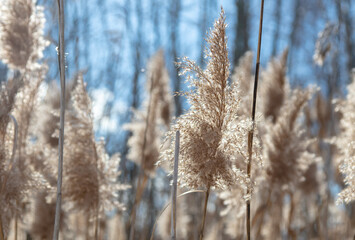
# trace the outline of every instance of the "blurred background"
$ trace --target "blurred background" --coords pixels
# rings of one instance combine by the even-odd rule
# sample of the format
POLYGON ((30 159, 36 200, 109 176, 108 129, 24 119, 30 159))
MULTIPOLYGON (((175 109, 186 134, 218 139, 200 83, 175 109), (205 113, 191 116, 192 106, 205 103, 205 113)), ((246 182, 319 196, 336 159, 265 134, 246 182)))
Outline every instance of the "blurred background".
MULTIPOLYGON (((194 0, 93 0, 89 1, 79 0, 66 0, 65 13, 67 76, 71 79, 78 71, 82 71, 90 94, 94 101, 95 127, 98 135, 107 137, 108 152, 125 152, 125 142, 129 133, 120 127, 131 118, 130 108, 139 108, 144 98, 145 73, 148 60, 158 49, 163 49, 166 63, 171 81, 171 89, 175 92, 185 89, 184 79, 179 78, 174 62, 186 55, 203 67, 206 34, 218 16, 221 5, 225 9, 226 15, 229 55, 232 70, 239 59, 248 49, 256 52, 260 10, 259 1, 255 0, 194 0)), ((287 1, 275 0, 265 2, 261 62, 262 67, 266 67, 267 62, 274 56, 279 55, 287 46, 289 49, 287 75, 292 86, 305 86, 311 84, 318 84, 326 96, 344 94, 346 84, 350 82, 350 73, 355 64, 355 43, 354 39, 355 5, 352 0, 291 0, 287 1), (313 60, 315 45, 318 35, 328 24, 337 29, 331 38, 332 56, 326 59, 322 67, 316 65, 313 60)), ((45 28, 45 36, 52 44, 46 48, 44 57, 49 65, 47 80, 59 79, 56 48, 58 41, 57 9, 55 0, 38 0, 36 4, 45 6, 46 23, 45 28)), ((183 98, 175 100, 175 115, 180 115, 183 110, 188 108, 183 98)), ((1 73, 7 73, 7 68, 1 63, 1 73)), ((1 74, 2 81, 6 78, 6 74, 1 74)))
MULTIPOLYGON (((201 66, 205 66, 204 55, 206 33, 212 26, 223 5, 226 15, 229 56, 232 71, 240 58, 248 49, 256 53, 260 8, 260 1, 256 0, 92 0, 66 0, 65 5, 65 30, 67 78, 72 79, 78 72, 82 72, 90 95, 93 101, 94 126, 97 137, 105 137, 108 154, 120 152, 122 159, 120 169, 122 182, 132 184, 132 188, 120 194, 120 200, 126 204, 127 212, 122 214, 127 223, 133 202, 137 177, 139 173, 138 167, 126 158, 128 151, 127 142, 131 133, 121 127, 132 120, 132 109, 139 109, 146 96, 146 68, 148 61, 159 49, 163 49, 166 64, 171 82, 171 88, 175 93, 186 89, 185 80, 178 75, 178 70, 174 63, 185 56, 195 60, 201 66)), ((280 54, 285 48, 289 48, 287 74, 292 87, 302 87, 314 84, 320 86, 323 95, 327 100, 346 95, 346 87, 351 79, 351 69, 355 67, 355 2, 351 0, 274 0, 265 2, 263 35, 261 53, 261 67, 265 68, 270 59, 280 54), (327 26, 332 29, 329 39, 329 53, 322 66, 315 64, 313 57, 318 36, 327 26)), ((141 228, 136 238, 149 236, 157 215, 169 199, 170 187, 167 183, 170 179, 163 170, 158 169, 155 178, 149 179, 138 212, 137 228, 141 228)), ((51 43, 46 49, 44 58, 50 67, 46 78, 48 83, 52 80, 59 81, 59 74, 57 64, 58 29, 57 4, 56 0, 38 0, 36 4, 44 6, 46 19, 45 36, 51 43)), ((175 116, 179 116, 189 107, 184 98, 175 96, 174 101, 175 116)), ((340 190, 339 186, 330 178, 328 183, 331 194, 336 195, 340 190)), ((8 68, 0 62, 0 81, 5 81, 8 68)), ((326 128, 325 135, 330 136, 336 129, 336 125, 331 123, 326 128)), ((330 155, 324 154, 331 172, 330 155)), ((354 205, 347 206, 347 213, 354 212, 354 205)), ((312 129, 315 133, 319 131, 319 125, 315 124, 312 129)))

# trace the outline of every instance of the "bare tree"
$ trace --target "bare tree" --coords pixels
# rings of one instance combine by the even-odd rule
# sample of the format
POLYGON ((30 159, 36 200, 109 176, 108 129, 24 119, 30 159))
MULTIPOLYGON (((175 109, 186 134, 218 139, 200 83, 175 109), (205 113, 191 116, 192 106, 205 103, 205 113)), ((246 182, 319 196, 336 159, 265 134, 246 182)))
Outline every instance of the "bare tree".
MULTIPOLYGON (((173 62, 177 62, 178 60, 178 54, 180 46, 178 45, 180 44, 179 39, 179 26, 180 18, 181 4, 181 0, 171 0, 170 4, 170 8, 168 9, 170 16, 170 18, 169 27, 170 31, 171 53, 173 62)), ((181 78, 178 73, 178 72, 174 65, 171 71, 172 73, 172 80, 174 83, 174 92, 180 92, 181 88, 181 78)), ((177 116, 181 115, 182 111, 182 105, 181 101, 180 96, 176 96, 174 97, 176 116, 177 116)))
POLYGON ((273 56, 275 56, 277 53, 279 43, 280 31, 281 14, 282 8, 282 1, 280 0, 276 0, 275 5, 275 13, 274 11, 275 18, 275 27, 273 35, 272 55, 273 56))
POLYGON ((249 48, 248 39, 249 41, 249 1, 247 0, 235 0, 235 5, 237 13, 237 22, 235 26, 236 28, 235 30, 236 32, 234 48, 234 52, 233 63, 234 67, 237 64, 239 59, 249 48))
POLYGON ((352 8, 352 4, 350 0, 340 1, 341 0, 336 0, 337 16, 338 14, 339 23, 344 29, 345 52, 347 56, 347 70, 349 75, 348 78, 348 82, 352 81, 351 80, 351 71, 355 66, 355 50, 354 41, 352 41, 353 37, 353 21, 352 16, 350 12, 352 8))

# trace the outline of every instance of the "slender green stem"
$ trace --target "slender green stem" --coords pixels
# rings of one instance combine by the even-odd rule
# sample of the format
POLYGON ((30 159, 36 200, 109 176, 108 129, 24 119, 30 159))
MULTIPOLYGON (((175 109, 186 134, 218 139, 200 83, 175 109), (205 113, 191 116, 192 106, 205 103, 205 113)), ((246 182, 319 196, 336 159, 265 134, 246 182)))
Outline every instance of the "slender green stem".
MULTIPOLYGON (((264 5, 264 0, 261 0, 260 18, 259 29, 258 46, 257 55, 254 84, 253 98, 252 109, 252 128, 249 132, 248 137, 248 152, 249 156, 247 168, 247 173, 250 180, 251 178, 252 151, 253 143, 254 132, 255 122, 256 102, 257 94, 257 90, 259 73, 260 61, 261 42, 262 32, 263 15, 264 5)), ((251 186, 248 186, 247 191, 248 198, 246 206, 246 215, 247 235, 247 239, 250 240, 250 230, 251 232, 250 225, 250 214, 251 204, 250 206, 251 198, 251 186)))

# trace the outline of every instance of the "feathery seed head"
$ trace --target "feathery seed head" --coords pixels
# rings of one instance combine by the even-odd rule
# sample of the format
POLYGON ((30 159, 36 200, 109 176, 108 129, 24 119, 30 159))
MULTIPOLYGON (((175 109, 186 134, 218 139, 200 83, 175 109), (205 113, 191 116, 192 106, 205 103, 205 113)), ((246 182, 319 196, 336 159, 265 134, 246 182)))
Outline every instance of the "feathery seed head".
POLYGON ((124 127, 132 132, 132 136, 129 138, 128 143, 129 148, 128 159, 136 163, 141 166, 146 174, 151 175, 155 173, 156 163, 159 157, 159 153, 163 131, 166 131, 169 126, 172 109, 172 98, 170 94, 168 73, 164 61, 164 55, 162 50, 160 50, 152 57, 148 64, 147 79, 147 84, 148 98, 145 102, 142 110, 134 110, 134 117, 131 123, 125 125, 124 127))
MULTIPOLYGON (((303 108, 311 96, 312 90, 294 90, 290 99, 286 101, 280 112, 275 124, 271 125, 265 141, 264 155, 268 162, 267 173, 272 184, 276 184, 282 187, 292 188, 301 180, 304 173, 312 162, 310 157, 304 158, 304 154, 308 152, 308 149, 313 140, 306 137, 305 133, 302 129, 300 124, 297 120, 301 113, 303 108)), ((315 159, 314 154, 312 158, 315 159)))
POLYGON ((214 27, 207 40, 208 44, 206 55, 208 62, 206 70, 203 70, 192 61, 186 58, 177 65, 182 69, 183 74, 187 75, 187 80, 190 86, 191 91, 184 94, 187 98, 191 106, 187 112, 178 118, 167 136, 172 142, 169 149, 164 152, 162 156, 162 161, 166 161, 173 165, 174 147, 174 137, 177 130, 181 132, 180 145, 179 182, 191 188, 206 187, 211 187, 219 189, 225 189, 230 187, 237 182, 244 185, 249 181, 247 175, 239 169, 240 164, 244 164, 247 149, 246 137, 251 125, 249 120, 238 115, 240 99, 238 84, 234 84, 233 87, 228 85, 229 71, 230 64, 228 59, 227 40, 225 33, 226 28, 224 11, 222 10, 219 19, 215 22, 214 27))
POLYGON ((272 59, 268 66, 266 70, 262 72, 262 82, 261 93, 262 103, 261 107, 265 118, 271 118, 272 122, 276 122, 277 117, 281 107, 286 98, 289 93, 289 88, 288 81, 286 77, 287 58, 288 54, 288 49, 285 49, 281 56, 277 59, 272 59))
POLYGON ((96 142, 95 140, 91 110, 91 101, 87 93, 82 75, 79 75, 76 85, 71 95, 71 100, 70 104, 72 107, 67 111, 65 141, 66 151, 64 152, 65 168, 63 190, 64 198, 69 199, 75 209, 80 210, 89 214, 94 214, 98 207, 101 217, 106 210, 110 210, 114 207, 123 207, 117 201, 117 191, 128 188, 116 183, 117 176, 119 175, 118 168, 119 156, 115 155, 110 159, 106 153, 103 141, 96 142))
POLYGON ((322 31, 318 33, 318 36, 315 47, 315 51, 313 57, 314 62, 319 66, 322 66, 325 60, 332 48, 334 43, 334 37, 338 32, 340 27, 336 24, 328 22, 325 27, 322 31))
POLYGON ((45 21, 44 15, 42 7, 36 5, 34 0, 4 0, 0 9, 0 59, 4 61, 10 68, 22 71, 29 69, 33 69, 38 67, 36 64, 38 60, 42 58, 44 48, 49 44, 43 37, 43 32, 45 21))
POLYGON ((340 172, 344 175, 344 181, 346 188, 339 193, 338 197, 337 204, 344 203, 348 203, 355 200, 355 129, 354 125, 355 119, 355 74, 353 74, 353 79, 352 83, 348 87, 348 94, 345 100, 337 103, 336 110, 340 112, 342 115, 340 122, 340 132, 338 136, 333 139, 333 143, 335 144, 338 149, 339 153, 338 158, 340 172))

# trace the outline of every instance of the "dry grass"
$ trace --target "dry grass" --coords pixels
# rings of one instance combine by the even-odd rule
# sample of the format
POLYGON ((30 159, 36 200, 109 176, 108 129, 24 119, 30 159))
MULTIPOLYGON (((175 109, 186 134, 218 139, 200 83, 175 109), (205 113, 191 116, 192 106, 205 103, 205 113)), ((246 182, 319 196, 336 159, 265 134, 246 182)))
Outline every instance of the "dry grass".
MULTIPOLYGON (((349 86, 347 96, 334 101, 315 88, 292 88, 287 75, 288 49, 268 63, 266 69, 260 68, 260 92, 256 94, 257 84, 252 86, 253 79, 258 80, 260 60, 258 51, 256 74, 253 74, 253 54, 247 51, 233 70, 228 59, 225 12, 222 10, 207 38, 206 67, 202 68, 186 57, 178 65, 190 89, 182 94, 191 106, 179 118, 173 119, 172 95, 163 50, 158 51, 147 63, 146 86, 146 98, 141 108, 133 110, 133 119, 124 128, 132 133, 127 143, 128 149, 127 160, 135 164, 138 173, 130 180, 133 186, 137 181, 136 194, 120 194, 128 185, 119 182, 121 173, 118 169, 121 158, 119 153, 108 155, 105 148, 105 141, 95 136, 92 102, 82 73, 78 73, 69 84, 65 87, 63 1, 60 1, 60 38, 59 55, 61 87, 44 81, 48 68, 42 52, 48 44, 43 35, 45 19, 43 9, 31 0, 4 0, 0 10, 0 59, 10 70, 7 81, 0 84, 0 239, 20 239, 25 236, 36 239, 69 239, 144 239, 154 235, 150 222, 157 222, 158 230, 154 239, 279 239, 283 236, 292 239, 352 239, 354 232, 354 212, 345 212, 345 207, 338 207, 334 204, 346 204, 353 210, 355 186, 354 159, 355 143, 355 76, 349 86), (165 200, 172 201, 172 211, 168 206, 158 219, 148 220, 165 200), (332 191, 335 180, 342 189, 337 197, 332 191), (174 173, 172 198, 168 178, 174 173), (333 123, 338 126, 331 137, 328 129, 333 123), (49 86, 46 95, 42 93, 44 86, 49 86), (176 132, 180 132, 180 141, 176 142, 176 132), (134 206, 127 211, 124 205, 134 206), (174 165, 179 167, 173 171, 174 165)), ((326 63, 327 56, 332 54, 333 39, 338 29, 336 25, 327 25, 317 40, 314 60, 320 65, 326 63)))

